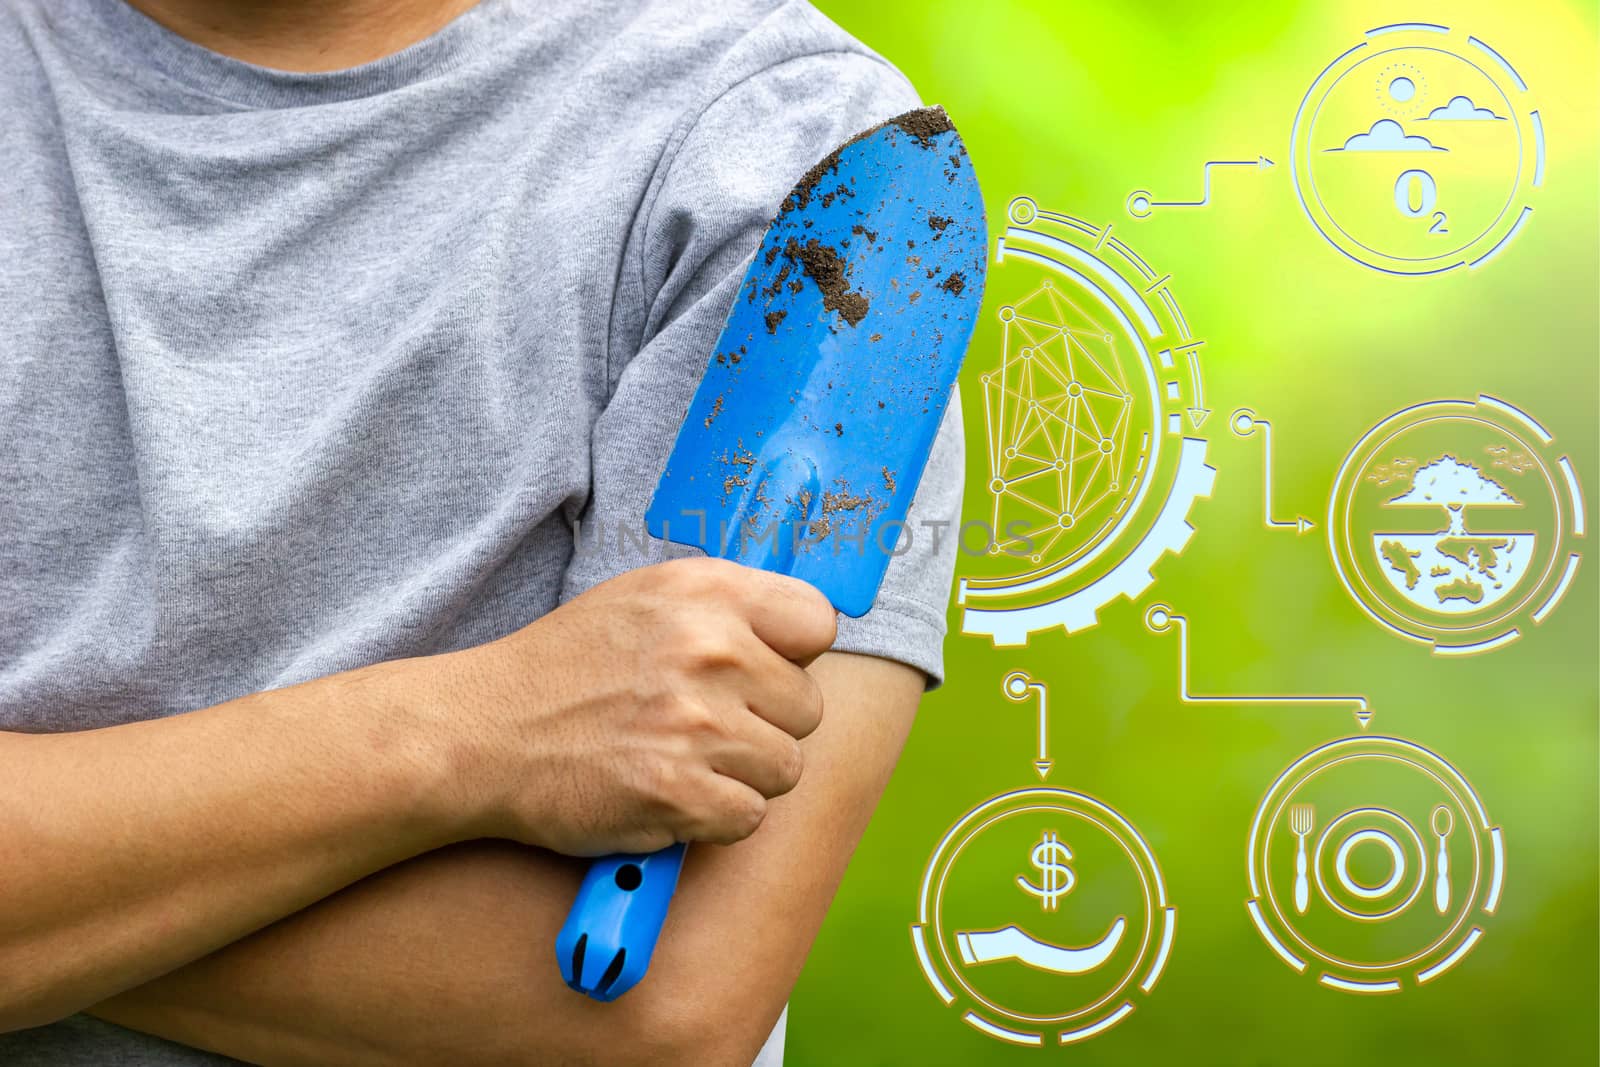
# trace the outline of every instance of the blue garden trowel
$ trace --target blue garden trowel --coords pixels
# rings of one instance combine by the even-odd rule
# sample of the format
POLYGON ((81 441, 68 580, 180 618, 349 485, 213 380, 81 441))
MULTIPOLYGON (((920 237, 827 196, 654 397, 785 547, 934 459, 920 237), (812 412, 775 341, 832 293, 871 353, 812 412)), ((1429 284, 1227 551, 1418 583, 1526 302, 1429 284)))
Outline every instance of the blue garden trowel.
MULTIPOLYGON (((964 144, 941 109, 909 112, 857 136, 812 167, 787 196, 751 264, 689 410, 645 518, 652 536, 705 549, 707 554, 808 580, 845 615, 860 616, 871 607, 894 549, 908 533, 905 520, 973 330, 983 288, 988 239, 980 193, 964 144)), ((600 1001, 614 1000, 645 975, 677 882, 686 846, 679 844, 652 855, 617 855, 595 861, 557 938, 557 953, 568 985, 600 1001)))

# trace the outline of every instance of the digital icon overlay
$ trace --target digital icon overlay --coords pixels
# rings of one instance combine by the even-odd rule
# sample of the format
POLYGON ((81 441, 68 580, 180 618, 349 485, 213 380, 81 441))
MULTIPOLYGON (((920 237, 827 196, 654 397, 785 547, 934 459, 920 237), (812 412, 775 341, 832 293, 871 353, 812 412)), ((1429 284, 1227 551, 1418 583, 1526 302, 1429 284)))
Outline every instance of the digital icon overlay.
POLYGON ((1204 341, 1194 336, 1172 290, 1170 275, 1158 274, 1111 230, 1043 209, 1024 196, 1013 201, 989 277, 1002 338, 994 364, 982 371, 991 527, 996 533, 988 553, 957 584, 964 633, 989 636, 996 645, 1023 645, 1031 633, 1060 626, 1070 634, 1096 625, 1100 608, 1119 597, 1137 598, 1153 580, 1153 568, 1162 555, 1183 551, 1194 531, 1187 518, 1195 501, 1210 494, 1216 471, 1207 462, 1208 441, 1199 433, 1207 420, 1200 356, 1204 341))
POLYGON ((1486 42, 1459 29, 1429 23, 1402 23, 1374 29, 1332 62, 1314 81, 1296 113, 1291 140, 1291 172, 1299 201, 1314 226, 1338 251, 1371 268, 1399 275, 1437 275, 1463 266, 1480 267, 1496 257, 1530 220, 1534 196, 1546 180, 1545 125, 1523 74, 1486 42))
POLYGON ((1316 974, 1319 985, 1357 994, 1392 993, 1434 981, 1462 962, 1484 934, 1484 924, 1498 907, 1505 881, 1505 842, 1470 783, 1443 758, 1418 744, 1392 737, 1355 736, 1328 743, 1300 757, 1273 782, 1254 814, 1248 841, 1249 918, 1272 951, 1295 972, 1316 974))
POLYGON ((1360 438, 1339 469, 1330 500, 1327 527, 1334 566, 1344 587, 1370 617, 1404 638, 1431 645, 1437 654, 1472 654, 1492 650, 1516 639, 1531 624, 1541 623, 1556 609, 1576 576, 1587 521, 1580 487, 1571 459, 1556 448, 1553 435, 1525 411, 1497 398, 1481 395, 1476 401, 1436 401, 1414 405, 1387 418, 1360 438))
MULTIPOLYGON (((1269 786, 1248 826, 1246 915, 1272 954, 1307 981, 1342 994, 1392 994, 1429 985, 1462 967, 1491 927, 1507 881, 1506 841, 1472 784, 1441 755, 1417 742, 1369 732, 1374 710, 1361 682, 1326 693, 1265 690, 1229 694, 1192 680, 1192 621, 1169 604, 1145 601, 1161 559, 1187 550, 1194 504, 1213 493, 1216 471, 1201 355, 1206 349, 1179 306, 1172 279, 1143 260, 1117 232, 1015 198, 989 274, 996 344, 972 360, 982 388, 990 546, 958 579, 961 631, 1009 648, 1058 627, 1070 636, 1095 626, 1118 597, 1141 603, 1146 632, 1176 645, 1176 702, 1186 707, 1281 705, 1310 715, 1334 708, 1353 714, 1361 733, 1322 744, 1294 760, 1269 786)), ((1588 529, 1582 489, 1565 444, 1528 412, 1497 396, 1413 403, 1366 430, 1344 456, 1316 522, 1275 493, 1275 424, 1250 407, 1233 407, 1225 429, 1261 454, 1260 529, 1298 536, 1324 530, 1338 585, 1380 626, 1445 658, 1497 650, 1550 619, 1575 582, 1588 529)), ((1117 1026, 1153 990, 1171 955, 1177 916, 1151 846, 1117 810, 1087 794, 1053 785, 1048 685, 1020 670, 1001 679, 1003 698, 1038 713, 1032 764, 1040 782, 978 803, 942 835, 924 871, 911 943, 933 992, 971 1027, 1001 1041, 1032 1047, 1073 1044, 1117 1026)), ((1530 223, 1547 178, 1546 122, 1524 74, 1483 38, 1446 25, 1410 21, 1371 29, 1315 77, 1293 119, 1288 171, 1308 221, 1343 256, 1385 275, 1418 277, 1478 269, 1498 259, 1530 223)), ((1188 189, 1134 190, 1122 205, 1132 220, 1213 206, 1216 193, 1251 192, 1273 161, 1241 155, 1205 161, 1188 189)))
MULTIPOLYGON (((941 837, 924 871, 911 939, 918 963, 935 995, 975 1029, 998 1040, 1024 1046, 1068 1045, 1089 1039, 1122 1022, 1158 983, 1172 951, 1177 919, 1162 872, 1145 838, 1115 809, 1086 793, 1041 785, 1000 793, 967 812, 941 837)), ((1045 685, 1015 670, 1001 682, 1005 697, 1019 703, 1037 694, 1042 717, 1048 701, 1045 685)))

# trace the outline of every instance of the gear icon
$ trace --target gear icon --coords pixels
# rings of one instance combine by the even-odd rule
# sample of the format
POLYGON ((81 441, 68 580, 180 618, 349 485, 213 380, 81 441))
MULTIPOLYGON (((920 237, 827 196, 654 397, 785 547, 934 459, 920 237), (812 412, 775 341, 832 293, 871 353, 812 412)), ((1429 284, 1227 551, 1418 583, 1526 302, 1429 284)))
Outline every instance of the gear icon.
POLYGON ((988 636, 998 646, 1022 645, 1032 633, 1060 626, 1070 634, 1097 625, 1100 609, 1119 597, 1137 598, 1154 582, 1154 567, 1166 553, 1181 554, 1195 531, 1188 518, 1196 501, 1211 494, 1217 470, 1207 463, 1208 441, 1198 432, 1207 420, 1199 354, 1204 342, 1194 337, 1165 275, 1160 275, 1107 228, 1041 209, 1026 197, 1013 201, 989 279, 1004 302, 998 313, 1000 365, 981 376, 989 460, 990 538, 986 557, 958 581, 964 633, 988 636))

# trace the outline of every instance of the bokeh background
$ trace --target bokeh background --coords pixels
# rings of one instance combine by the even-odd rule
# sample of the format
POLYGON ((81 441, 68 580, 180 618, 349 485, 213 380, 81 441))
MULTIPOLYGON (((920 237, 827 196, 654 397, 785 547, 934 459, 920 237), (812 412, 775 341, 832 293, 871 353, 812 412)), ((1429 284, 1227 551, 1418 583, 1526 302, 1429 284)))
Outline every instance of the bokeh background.
MULTIPOLYGON (((868 1064, 1019 1064, 1054 1058, 1080 1064, 1595 1064, 1600 926, 1597 842, 1597 650, 1600 646, 1597 426, 1600 221, 1597 217, 1597 15, 1593 3, 1530 2, 1197 4, 1140 0, 1093 4, 818 0, 822 10, 896 64, 955 118, 978 167, 994 232, 1014 195, 1117 229, 1174 287, 1204 349, 1208 404, 1220 414, 1246 404, 1274 420, 1277 510, 1319 520, 1304 538, 1261 526, 1261 444, 1209 428, 1217 488, 1191 515, 1198 532, 1182 556, 1165 558, 1141 603, 1114 602, 1093 631, 1036 635, 1027 649, 1002 649, 961 634, 952 609, 948 684, 928 698, 895 778, 853 864, 791 1004, 788 1062, 796 1067, 868 1064), (1176 646, 1143 630, 1144 606, 1169 601, 1191 619, 1195 687, 1206 692, 1364 692, 1374 701, 1376 731, 1410 738, 1444 755, 1474 784, 1506 838, 1509 872, 1502 906, 1465 962, 1431 985, 1377 998, 1336 993, 1292 972, 1269 951, 1245 915, 1245 833, 1262 792, 1294 757, 1355 729, 1348 711, 1276 707, 1186 707, 1178 702, 1176 646), (1018 667, 1051 684, 1054 784, 1112 802, 1142 831, 1158 857, 1179 915, 1173 956, 1157 989, 1113 1030, 1070 1048, 1013 1048, 976 1032, 934 996, 916 963, 908 936, 924 866, 946 827, 988 796, 1034 783, 1032 709, 1000 698, 1000 677, 1018 667), (1321 525, 1336 469, 1356 438, 1391 412, 1418 401, 1483 393, 1505 397, 1542 421, 1573 461, 1585 490, 1590 535, 1578 581, 1557 612, 1509 648, 1447 661, 1380 630, 1336 583, 1321 525), (1546 182, 1529 225, 1492 265, 1433 278, 1385 276, 1340 256, 1309 223, 1295 197, 1287 156, 1294 112, 1312 79, 1366 30, 1403 20, 1466 26, 1513 62, 1541 100, 1549 148, 1546 182), (1141 186, 1174 199, 1195 195, 1203 161, 1260 155, 1279 166, 1218 175, 1212 207, 1129 220, 1123 201, 1141 186)), ((975 373, 997 361, 995 328, 980 328, 963 382, 969 443, 968 516, 985 515, 982 404, 975 373)))

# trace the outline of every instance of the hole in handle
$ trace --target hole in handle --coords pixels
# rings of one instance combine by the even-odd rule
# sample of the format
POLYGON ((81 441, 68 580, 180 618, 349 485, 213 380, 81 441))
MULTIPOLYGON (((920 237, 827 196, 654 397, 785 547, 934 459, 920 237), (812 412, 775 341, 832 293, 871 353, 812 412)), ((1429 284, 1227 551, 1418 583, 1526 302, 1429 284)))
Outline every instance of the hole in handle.
POLYGON ((618 888, 627 892, 631 892, 637 889, 642 883, 642 872, 640 867, 635 864, 629 863, 619 866, 614 875, 614 881, 618 888))

